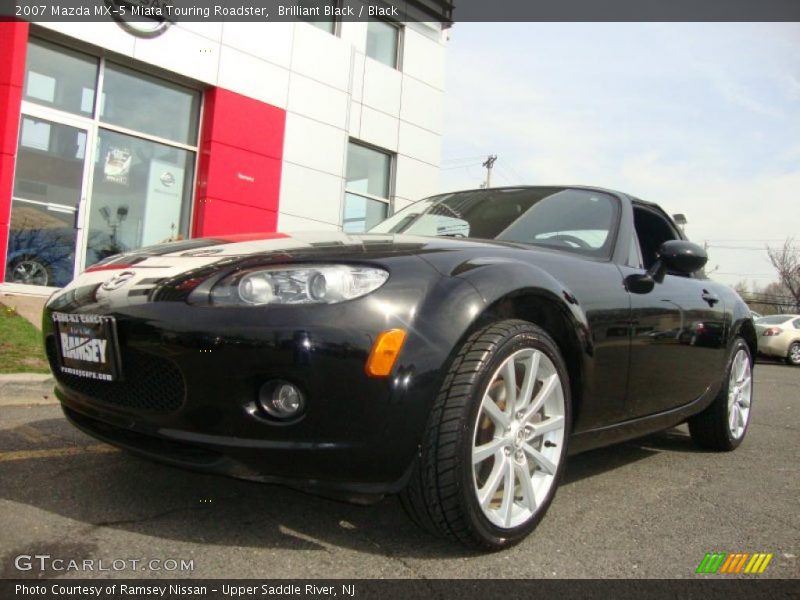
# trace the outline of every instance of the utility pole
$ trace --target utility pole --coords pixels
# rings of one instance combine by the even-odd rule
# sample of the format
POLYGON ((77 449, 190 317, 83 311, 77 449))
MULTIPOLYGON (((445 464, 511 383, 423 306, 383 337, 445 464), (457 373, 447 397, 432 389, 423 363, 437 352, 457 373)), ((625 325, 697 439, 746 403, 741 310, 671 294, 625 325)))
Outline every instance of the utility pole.
POLYGON ((497 159, 497 155, 489 155, 486 161, 481 165, 487 169, 486 178, 484 188, 491 188, 491 172, 494 164, 497 159))

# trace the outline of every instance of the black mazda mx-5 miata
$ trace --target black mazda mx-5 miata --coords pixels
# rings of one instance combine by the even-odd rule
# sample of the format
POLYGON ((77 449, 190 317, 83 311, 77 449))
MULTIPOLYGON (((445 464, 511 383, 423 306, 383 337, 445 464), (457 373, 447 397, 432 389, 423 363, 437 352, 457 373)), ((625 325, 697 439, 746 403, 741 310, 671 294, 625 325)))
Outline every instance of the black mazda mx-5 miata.
POLYGON ((175 242, 117 256, 91 268, 49 300, 44 315, 44 339, 66 417, 84 432, 140 455, 179 466, 364 499, 398 491, 412 519, 428 529, 473 546, 501 549, 522 539, 537 525, 553 498, 568 454, 636 437, 687 422, 694 442, 709 449, 734 450, 747 431, 751 407, 756 334, 748 309, 735 292, 704 277, 705 251, 687 240, 661 208, 621 193, 585 187, 513 187, 442 194, 406 207, 365 234, 266 234, 175 242), (715 334, 690 344, 698 324, 715 334))

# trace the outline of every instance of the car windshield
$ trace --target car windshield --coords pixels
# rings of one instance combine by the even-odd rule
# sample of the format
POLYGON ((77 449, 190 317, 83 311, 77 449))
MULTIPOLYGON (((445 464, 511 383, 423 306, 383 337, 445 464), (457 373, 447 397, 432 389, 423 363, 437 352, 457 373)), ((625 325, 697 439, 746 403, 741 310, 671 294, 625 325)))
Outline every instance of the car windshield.
POLYGON ((762 317, 754 321, 759 324, 766 325, 778 325, 783 323, 791 319, 791 316, 783 315, 772 316, 762 317))
POLYGON ((422 200, 407 207, 371 229, 369 233, 401 233, 417 235, 501 240, 550 247, 598 257, 610 256, 619 215, 619 201, 609 194, 583 189, 541 187, 537 188, 500 188, 443 194, 422 200))

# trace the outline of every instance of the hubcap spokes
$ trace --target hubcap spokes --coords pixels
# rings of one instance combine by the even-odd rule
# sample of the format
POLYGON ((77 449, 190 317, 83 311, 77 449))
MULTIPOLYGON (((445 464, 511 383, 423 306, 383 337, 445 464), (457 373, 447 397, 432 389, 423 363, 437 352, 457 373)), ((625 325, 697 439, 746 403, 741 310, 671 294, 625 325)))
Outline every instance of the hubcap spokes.
POLYGON ((790 359, 794 364, 800 363, 800 345, 796 344, 793 344, 790 349, 790 359))
POLYGON ((529 519, 546 497, 555 479, 565 435, 564 396, 559 375, 552 361, 542 352, 532 349, 523 349, 507 358, 494 374, 485 393, 478 413, 472 449, 473 483, 477 499, 485 516, 498 527, 510 528, 520 525, 529 519))
POLYGON ((729 378, 728 393, 728 423, 731 436, 735 439, 739 439, 744 433, 749 417, 752 395, 752 374, 750 362, 746 352, 741 348, 734 357, 729 378))
POLYGON ((45 270, 39 263, 31 261, 22 261, 14 269, 12 276, 13 280, 17 283, 21 283, 39 285, 45 285, 47 282, 47 275, 45 270))

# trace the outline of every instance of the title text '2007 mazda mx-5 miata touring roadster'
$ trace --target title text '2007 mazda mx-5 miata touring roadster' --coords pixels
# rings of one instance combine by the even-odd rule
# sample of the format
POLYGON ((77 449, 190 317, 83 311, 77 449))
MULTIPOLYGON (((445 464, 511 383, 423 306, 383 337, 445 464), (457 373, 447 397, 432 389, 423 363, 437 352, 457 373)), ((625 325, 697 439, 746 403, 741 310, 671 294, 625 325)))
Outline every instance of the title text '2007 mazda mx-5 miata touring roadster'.
POLYGON ((719 451, 736 449, 747 431, 751 409, 756 334, 748 308, 733 291, 704 277, 705 251, 688 241, 660 207, 617 192, 583 187, 513 187, 449 193, 425 199, 398 212, 365 234, 266 234, 173 242, 113 257, 91 268, 49 299, 44 315, 45 344, 57 382, 56 391, 68 419, 85 432, 140 455, 180 466, 363 499, 398 492, 410 516, 423 527, 471 546, 496 550, 520 541, 537 525, 551 502, 570 454, 666 429, 687 421, 694 442, 719 451))

